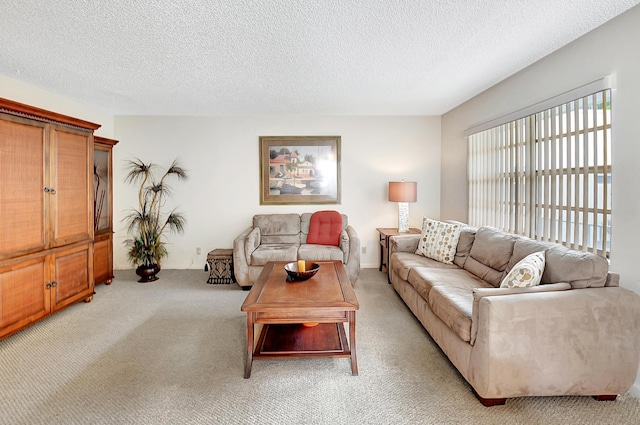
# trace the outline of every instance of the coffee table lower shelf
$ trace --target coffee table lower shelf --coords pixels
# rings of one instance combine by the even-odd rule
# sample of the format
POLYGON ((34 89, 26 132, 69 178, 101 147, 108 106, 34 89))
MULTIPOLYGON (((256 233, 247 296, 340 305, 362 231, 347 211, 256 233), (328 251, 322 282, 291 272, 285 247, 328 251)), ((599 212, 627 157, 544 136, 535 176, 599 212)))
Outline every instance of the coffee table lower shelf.
POLYGON ((314 277, 301 284, 288 282, 284 266, 287 262, 267 262, 240 309, 247 314, 247 337, 244 379, 250 379, 253 359, 280 359, 325 357, 350 359, 352 375, 357 376, 358 370, 356 352, 356 312, 360 307, 343 265, 341 261, 323 261, 319 263, 320 269, 314 277), (314 326, 303 326, 303 322, 322 322, 314 326), (262 328, 256 343, 257 326, 262 328))
POLYGON ((349 358, 351 354, 343 324, 339 323, 321 323, 316 326, 309 327, 301 324, 268 324, 264 325, 253 355, 254 359, 272 359, 318 357, 349 358))

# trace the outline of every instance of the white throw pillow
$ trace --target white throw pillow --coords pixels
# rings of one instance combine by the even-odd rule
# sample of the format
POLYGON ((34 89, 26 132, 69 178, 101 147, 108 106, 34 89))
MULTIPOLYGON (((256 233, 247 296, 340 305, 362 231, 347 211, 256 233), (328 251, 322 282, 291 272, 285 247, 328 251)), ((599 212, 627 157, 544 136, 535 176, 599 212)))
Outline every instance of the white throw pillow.
POLYGON ((544 271, 546 261, 544 251, 533 253, 525 257, 516 264, 502 281, 500 287, 503 288, 530 287, 539 285, 544 271))
POLYGON ((424 217, 421 237, 416 253, 446 264, 452 264, 454 259, 460 235, 461 228, 461 224, 452 224, 434 220, 424 217))

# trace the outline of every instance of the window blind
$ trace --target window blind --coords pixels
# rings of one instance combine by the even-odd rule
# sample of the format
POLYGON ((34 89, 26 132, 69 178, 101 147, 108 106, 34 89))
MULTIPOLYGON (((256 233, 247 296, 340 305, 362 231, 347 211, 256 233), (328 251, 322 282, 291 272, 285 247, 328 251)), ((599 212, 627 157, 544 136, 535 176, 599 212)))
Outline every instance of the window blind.
POLYGON ((605 89, 590 94, 470 135, 468 153, 469 221, 473 226, 488 225, 543 241, 554 242, 608 256, 611 230, 611 112, 610 89, 605 89))

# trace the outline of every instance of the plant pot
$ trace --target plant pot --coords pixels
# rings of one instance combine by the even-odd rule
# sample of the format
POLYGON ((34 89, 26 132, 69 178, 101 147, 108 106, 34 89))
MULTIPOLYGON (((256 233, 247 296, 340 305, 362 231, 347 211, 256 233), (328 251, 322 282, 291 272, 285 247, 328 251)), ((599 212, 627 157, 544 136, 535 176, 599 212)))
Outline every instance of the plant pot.
POLYGON ((149 266, 143 265, 139 266, 136 270, 136 274, 142 278, 137 282, 150 282, 155 281, 159 279, 156 275, 160 270, 160 266, 156 264, 149 266))

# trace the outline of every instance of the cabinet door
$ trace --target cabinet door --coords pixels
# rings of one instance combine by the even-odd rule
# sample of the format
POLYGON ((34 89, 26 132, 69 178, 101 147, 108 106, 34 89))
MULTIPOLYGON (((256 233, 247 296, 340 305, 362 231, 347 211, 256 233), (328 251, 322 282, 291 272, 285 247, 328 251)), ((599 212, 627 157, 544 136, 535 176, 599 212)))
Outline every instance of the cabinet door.
POLYGON ((34 258, 18 262, 6 262, 0 265, 0 338, 12 333, 32 323, 49 314, 50 310, 50 291, 44 286, 48 276, 47 256, 41 255, 34 258))
POLYGON ((106 234, 96 235, 94 242, 94 284, 105 283, 111 283, 113 276, 112 234, 108 233, 106 234))
POLYGON ((98 136, 94 136, 94 276, 95 284, 103 283, 110 284, 113 278, 113 237, 112 172, 112 149, 119 141, 98 136))
POLYGON ((93 255, 92 244, 83 244, 54 254, 54 270, 52 298, 52 308, 54 312, 74 302, 84 299, 90 300, 93 294, 93 278, 92 271, 93 255))
POLYGON ((94 211, 94 233, 111 232, 112 228, 112 187, 111 189, 112 172, 111 147, 100 144, 96 141, 106 139, 95 137, 96 142, 94 149, 94 211))
POLYGON ((45 195, 44 191, 45 171, 44 165, 46 136, 44 123, 33 122, 0 114, 0 164, 0 260, 40 251, 45 248, 45 195))
POLYGON ((71 129, 56 127, 52 132, 51 138, 50 165, 50 188, 55 191, 49 193, 50 210, 49 214, 50 222, 51 247, 61 246, 76 242, 89 240, 93 238, 93 144, 92 135, 85 132, 75 131, 71 129))

